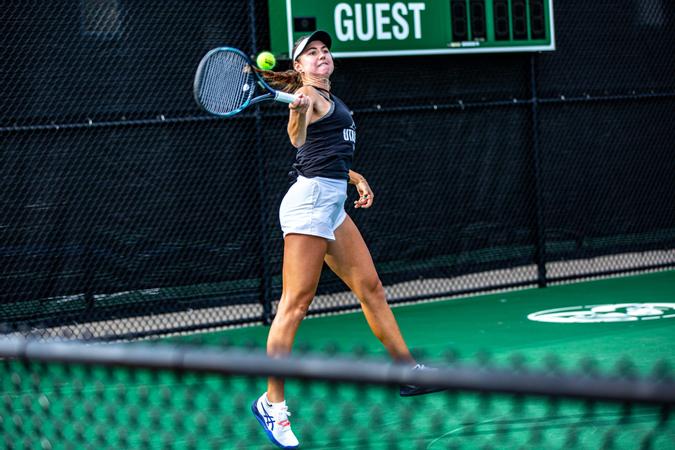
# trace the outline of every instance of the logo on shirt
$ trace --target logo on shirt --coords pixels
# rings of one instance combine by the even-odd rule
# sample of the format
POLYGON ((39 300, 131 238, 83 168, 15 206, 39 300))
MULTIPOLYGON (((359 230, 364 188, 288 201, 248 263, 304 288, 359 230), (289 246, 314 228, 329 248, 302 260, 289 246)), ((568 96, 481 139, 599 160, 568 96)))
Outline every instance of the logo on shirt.
POLYGON ((344 140, 352 143, 355 144, 356 138, 356 130, 355 132, 356 127, 354 123, 348 128, 343 129, 343 136, 344 140))

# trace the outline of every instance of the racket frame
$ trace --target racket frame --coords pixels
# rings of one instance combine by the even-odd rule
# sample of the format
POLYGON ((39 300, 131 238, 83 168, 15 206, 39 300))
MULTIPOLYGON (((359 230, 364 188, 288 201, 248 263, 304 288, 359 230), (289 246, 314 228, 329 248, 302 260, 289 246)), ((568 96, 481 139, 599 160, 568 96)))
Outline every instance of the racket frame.
MULTIPOLYGON (((273 89, 264 80, 261 76, 254 68, 252 59, 240 50, 232 47, 218 47, 207 52, 201 60, 198 66, 193 85, 193 95, 197 103, 202 109, 210 114, 222 117, 231 117, 241 112, 245 109, 255 104, 267 101, 276 101, 289 104, 298 98, 296 95, 273 89), (209 110, 202 104, 199 94, 201 82, 206 64, 212 55, 219 52, 232 52, 242 56, 247 63, 251 68, 251 70, 256 78, 257 84, 267 92, 256 97, 250 97, 238 108, 227 113, 214 112, 209 110)), ((255 89, 254 85, 251 89, 255 89)))

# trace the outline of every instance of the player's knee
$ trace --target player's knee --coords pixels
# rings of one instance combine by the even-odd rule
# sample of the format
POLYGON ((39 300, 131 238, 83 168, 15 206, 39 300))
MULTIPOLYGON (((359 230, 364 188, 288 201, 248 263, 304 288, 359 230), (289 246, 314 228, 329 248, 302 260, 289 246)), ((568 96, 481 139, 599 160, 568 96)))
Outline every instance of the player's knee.
POLYGON ((363 280, 360 284, 360 296, 361 301, 366 302, 375 302, 385 300, 385 291, 380 279, 377 277, 373 277, 368 279, 363 280))
POLYGON ((307 313, 308 306, 304 305, 298 305, 288 311, 287 316, 287 320, 293 323, 297 326, 305 317, 307 313))
POLYGON ((308 310, 314 295, 313 293, 304 293, 290 294, 286 293, 279 304, 278 313, 283 315, 286 320, 297 322, 301 321, 305 316, 308 310))

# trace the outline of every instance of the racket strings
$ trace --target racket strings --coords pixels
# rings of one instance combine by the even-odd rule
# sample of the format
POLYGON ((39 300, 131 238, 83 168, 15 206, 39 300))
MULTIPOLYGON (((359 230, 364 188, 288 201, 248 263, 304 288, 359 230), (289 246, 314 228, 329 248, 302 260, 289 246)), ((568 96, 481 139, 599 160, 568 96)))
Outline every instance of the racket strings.
POLYGON ((209 111, 221 114, 230 113, 243 107, 252 97, 255 90, 255 77, 246 59, 236 53, 228 51, 212 53, 205 63, 199 85, 199 98, 204 107, 209 111))

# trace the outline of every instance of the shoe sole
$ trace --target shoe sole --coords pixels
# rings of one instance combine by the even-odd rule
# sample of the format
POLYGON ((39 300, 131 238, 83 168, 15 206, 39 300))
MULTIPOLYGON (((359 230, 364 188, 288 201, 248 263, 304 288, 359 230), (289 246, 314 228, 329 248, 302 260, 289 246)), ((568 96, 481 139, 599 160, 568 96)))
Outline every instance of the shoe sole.
POLYGON ((285 446, 279 442, 275 439, 273 434, 267 427, 264 420, 257 410, 257 404, 258 400, 255 400, 251 406, 251 410, 254 415, 256 419, 260 424, 268 437, 272 443, 281 448, 288 449, 294 449, 299 447, 299 445, 295 446, 285 446))
POLYGON ((400 396, 403 397, 409 397, 428 394, 439 392, 447 390, 446 388, 418 388, 420 389, 409 391, 411 392, 405 392, 399 391, 400 396))

